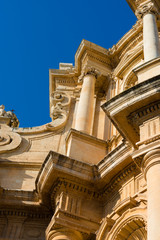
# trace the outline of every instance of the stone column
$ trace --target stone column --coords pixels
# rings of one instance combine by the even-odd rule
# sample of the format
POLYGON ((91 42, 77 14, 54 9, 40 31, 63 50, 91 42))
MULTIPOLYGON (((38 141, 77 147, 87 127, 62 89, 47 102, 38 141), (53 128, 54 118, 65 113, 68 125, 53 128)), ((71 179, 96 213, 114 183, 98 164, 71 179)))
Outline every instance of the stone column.
POLYGON ((96 77, 97 75, 95 70, 94 69, 90 69, 92 70, 87 71, 83 78, 83 83, 81 91, 80 98, 79 102, 76 116, 75 129, 79 131, 86 132, 84 133, 91 134, 92 120, 94 116, 94 96, 96 77))
POLYGON ((145 4, 140 5, 136 12, 137 17, 139 18, 143 18, 143 35, 144 53, 144 58, 145 62, 149 61, 155 58, 160 57, 160 47, 158 34, 158 30, 156 20, 156 16, 158 13, 158 12, 154 5, 151 1, 150 1, 145 4))
POLYGON ((79 232, 68 230, 70 229, 61 228, 63 229, 59 228, 61 229, 54 230, 50 232, 49 233, 46 239, 49 240, 83 240, 82 236, 79 232))
POLYGON ((148 230, 147 234, 148 234, 147 240, 159 240, 160 238, 160 229, 159 225, 160 217, 160 149, 156 149, 147 153, 144 158, 142 167, 144 172, 145 177, 147 181, 147 193, 148 203, 147 212, 148 220, 147 222, 148 230))

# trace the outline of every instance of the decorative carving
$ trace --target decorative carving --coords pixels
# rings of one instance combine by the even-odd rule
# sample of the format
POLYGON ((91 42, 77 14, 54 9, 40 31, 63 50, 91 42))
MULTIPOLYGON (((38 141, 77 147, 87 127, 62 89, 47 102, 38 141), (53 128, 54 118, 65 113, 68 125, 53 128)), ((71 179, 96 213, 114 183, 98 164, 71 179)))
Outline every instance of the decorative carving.
POLYGON ((110 183, 106 186, 105 187, 102 192, 102 193, 103 196, 107 195, 113 191, 117 185, 119 185, 121 181, 123 181, 124 178, 126 178, 135 172, 137 169, 136 165, 133 163, 128 166, 115 177, 112 179, 110 183))
POLYGON ((14 111, 10 111, 6 112, 5 109, 4 111, 5 107, 4 105, 0 105, 0 117, 3 117, 11 119, 10 120, 8 126, 9 124, 9 126, 14 128, 19 126, 19 122, 16 116, 13 112, 14 111))
MULTIPOLYGON (((52 189, 51 200, 52 203, 54 203, 54 199, 56 194, 60 188, 63 189, 64 189, 68 192, 73 192, 74 190, 77 194, 77 195, 81 194, 81 195, 85 196, 86 199, 90 199, 94 198, 98 199, 100 195, 95 190, 88 187, 84 185, 77 183, 73 182, 63 178, 59 178, 55 184, 52 189)), ((52 204, 53 210, 54 208, 54 204, 52 204)))
POLYGON ((128 123, 131 124, 134 129, 139 136, 139 126, 144 122, 149 119, 154 117, 157 116, 160 111, 160 101, 157 102, 155 102, 144 107, 135 112, 133 112, 126 118, 128 119, 128 123))
POLYGON ((138 83, 138 79, 133 72, 132 70, 128 75, 124 81, 125 81, 124 84, 123 89, 126 90, 134 86, 138 83))
POLYGON ((141 169, 141 167, 144 155, 140 155, 142 156, 139 156, 135 158, 133 158, 134 161, 137 166, 137 167, 141 169))
POLYGON ((125 223, 121 228, 114 238, 111 238, 115 240, 122 239, 127 239, 131 240, 132 239, 136 239, 137 237, 137 233, 140 238, 138 239, 147 239, 146 222, 143 217, 137 217, 135 218, 130 220, 125 223))
POLYGON ((86 75, 89 74, 94 75, 97 79, 97 77, 100 73, 98 70, 93 67, 86 67, 85 70, 84 74, 86 75))
POLYGON ((113 45, 112 48, 109 48, 109 53, 111 54, 115 54, 115 53, 117 50, 117 45, 113 45))
POLYGON ((46 125, 46 128, 49 129, 55 129, 55 128, 64 126, 68 118, 70 104, 71 102, 71 97, 67 94, 63 92, 59 91, 56 91, 51 94, 51 108, 50 112, 51 114, 52 122, 46 125))
POLYGON ((135 13, 135 15, 136 15, 138 19, 140 19, 145 15, 151 13, 156 14, 154 15, 158 15, 158 10, 155 6, 153 2, 149 1, 149 2, 145 4, 141 4, 137 9, 135 13))
POLYGON ((10 136, 4 133, 1 133, 0 140, 0 146, 3 146, 9 144, 11 140, 10 136))
POLYGON ((93 67, 85 66, 82 71, 81 76, 80 74, 78 81, 79 79, 79 82, 83 81, 84 76, 88 75, 89 74, 94 75, 96 78, 97 80, 97 78, 100 74, 100 71, 93 67))
POLYGON ((15 149, 19 146, 22 140, 21 136, 18 134, 14 132, 10 131, 6 131, 0 130, 0 153, 4 153, 15 149))

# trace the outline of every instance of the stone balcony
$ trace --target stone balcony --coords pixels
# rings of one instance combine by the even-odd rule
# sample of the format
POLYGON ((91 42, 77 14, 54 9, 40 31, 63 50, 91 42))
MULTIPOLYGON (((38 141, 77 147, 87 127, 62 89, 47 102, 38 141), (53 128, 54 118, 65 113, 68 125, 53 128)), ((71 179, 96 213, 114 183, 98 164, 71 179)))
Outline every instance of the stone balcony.
POLYGON ((142 82, 131 88, 121 93, 110 100, 103 105, 102 106, 103 109, 112 122, 125 139, 126 139, 131 143, 134 148, 138 148, 137 147, 136 143, 140 141, 140 126, 146 121, 154 117, 155 117, 159 114, 160 84, 160 74, 154 77, 142 82))

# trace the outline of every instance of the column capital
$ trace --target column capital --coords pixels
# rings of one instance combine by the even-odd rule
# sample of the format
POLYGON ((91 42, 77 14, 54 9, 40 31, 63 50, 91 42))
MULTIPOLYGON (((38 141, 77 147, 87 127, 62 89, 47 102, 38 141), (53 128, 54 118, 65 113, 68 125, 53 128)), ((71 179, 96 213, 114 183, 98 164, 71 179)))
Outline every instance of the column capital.
POLYGON ((83 81, 83 78, 88 75, 92 75, 95 76, 96 80, 97 78, 100 74, 100 71, 97 69, 93 67, 87 66, 85 66, 82 70, 81 75, 79 77, 79 82, 83 81))
POLYGON ((93 67, 86 67, 84 71, 84 76, 87 75, 92 75, 96 77, 97 79, 98 75, 100 75, 100 71, 97 69, 93 67))
POLYGON ((154 149, 148 152, 144 157, 142 161, 142 170, 144 174, 145 179, 146 179, 146 175, 148 170, 153 166, 157 164, 160 164, 160 148, 156 148, 158 149, 154 149))
POLYGON ((143 18, 144 15, 151 13, 155 15, 158 15, 159 14, 158 10, 154 4, 153 2, 149 1, 147 2, 146 2, 138 6, 137 10, 136 10, 135 14, 139 20, 140 19, 143 18))

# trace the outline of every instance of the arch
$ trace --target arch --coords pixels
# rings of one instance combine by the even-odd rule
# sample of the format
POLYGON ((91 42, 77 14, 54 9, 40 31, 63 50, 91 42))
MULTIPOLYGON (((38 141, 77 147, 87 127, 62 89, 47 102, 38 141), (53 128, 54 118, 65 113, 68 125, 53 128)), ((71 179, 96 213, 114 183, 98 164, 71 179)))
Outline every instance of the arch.
POLYGON ((147 238, 147 232, 146 228, 147 224, 147 220, 146 212, 147 208, 145 206, 144 208, 140 208, 136 209, 137 208, 127 210, 124 214, 117 219, 116 221, 108 217, 104 218, 100 228, 97 234, 96 240, 146 240, 147 238))
POLYGON ((132 70, 131 70, 128 75, 127 75, 123 85, 123 91, 127 90, 128 89, 131 87, 135 86, 137 84, 138 80, 136 76, 133 72, 132 70))
POLYGON ((113 239, 116 240, 122 240, 120 239, 127 240, 146 240, 147 238, 146 224, 145 223, 143 218, 137 217, 132 219, 131 219, 126 222, 119 231, 113 239))
POLYGON ((113 226, 109 232, 105 232, 101 237, 100 240, 145 240, 147 239, 147 232, 146 228, 147 224, 146 207, 144 208, 136 208, 130 209, 123 214, 115 221, 113 226))

